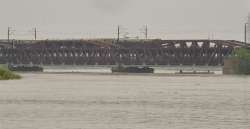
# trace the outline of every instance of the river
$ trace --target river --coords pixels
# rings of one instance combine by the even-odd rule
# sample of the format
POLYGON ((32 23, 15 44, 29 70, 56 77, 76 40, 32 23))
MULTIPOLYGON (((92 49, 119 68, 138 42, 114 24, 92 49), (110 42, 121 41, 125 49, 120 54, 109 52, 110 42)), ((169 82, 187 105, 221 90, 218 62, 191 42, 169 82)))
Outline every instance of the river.
POLYGON ((157 75, 120 75, 104 74, 70 73, 45 73, 41 74, 29 73, 25 73, 22 80, 6 81, 0 81, 0 129, 250 129, 250 77, 240 76, 207 75, 195 76, 173 76, 161 74, 157 75))

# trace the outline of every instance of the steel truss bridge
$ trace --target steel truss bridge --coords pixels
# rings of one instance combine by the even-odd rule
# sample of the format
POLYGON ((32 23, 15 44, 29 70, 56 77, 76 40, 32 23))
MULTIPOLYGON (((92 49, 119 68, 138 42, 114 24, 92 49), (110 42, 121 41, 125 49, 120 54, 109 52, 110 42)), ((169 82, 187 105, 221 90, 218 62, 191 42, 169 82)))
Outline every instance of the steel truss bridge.
POLYGON ((23 40, 19 41, 13 41, 9 42, 5 41, 0 41, 0 64, 23 64, 46 65, 115 65, 119 64, 130 65, 147 65, 151 66, 158 65, 184 65, 191 66, 189 65, 206 66, 214 66, 223 65, 223 59, 232 55, 234 49, 241 47, 250 47, 242 42, 231 40, 125 40, 117 42, 117 41, 110 39, 103 39, 101 40, 52 40, 30 41, 23 40))

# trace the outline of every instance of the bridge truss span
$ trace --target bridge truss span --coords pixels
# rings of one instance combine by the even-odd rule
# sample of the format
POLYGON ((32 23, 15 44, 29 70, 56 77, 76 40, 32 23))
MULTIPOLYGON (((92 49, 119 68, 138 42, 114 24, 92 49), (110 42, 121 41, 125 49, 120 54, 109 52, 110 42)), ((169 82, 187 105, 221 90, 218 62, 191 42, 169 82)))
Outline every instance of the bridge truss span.
POLYGON ((204 65, 212 66, 223 65, 223 59, 231 55, 234 49, 240 47, 247 47, 243 43, 231 40, 140 40, 136 41, 132 40, 124 40, 117 43, 113 40, 62 40, 58 41, 48 40, 43 41, 27 42, 18 41, 12 43, 11 47, 0 47, 0 64, 24 64, 47 65, 115 65, 119 64, 130 65, 194 65, 206 66, 204 65))

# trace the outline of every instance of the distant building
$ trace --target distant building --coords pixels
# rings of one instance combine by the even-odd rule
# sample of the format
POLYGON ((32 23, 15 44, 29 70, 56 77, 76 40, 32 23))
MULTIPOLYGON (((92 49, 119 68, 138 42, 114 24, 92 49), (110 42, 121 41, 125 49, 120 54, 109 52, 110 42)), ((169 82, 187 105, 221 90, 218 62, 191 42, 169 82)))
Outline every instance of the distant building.
POLYGON ((248 15, 248 22, 247 35, 247 42, 250 43, 250 12, 248 15))

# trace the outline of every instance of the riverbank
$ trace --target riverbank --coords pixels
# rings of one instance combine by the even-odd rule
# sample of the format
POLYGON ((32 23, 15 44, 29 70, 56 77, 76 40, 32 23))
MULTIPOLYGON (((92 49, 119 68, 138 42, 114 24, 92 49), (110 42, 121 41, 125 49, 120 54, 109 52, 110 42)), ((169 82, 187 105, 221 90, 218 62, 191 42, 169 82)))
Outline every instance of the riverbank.
POLYGON ((12 72, 5 67, 4 66, 0 66, 0 80, 10 80, 17 79, 21 79, 21 76, 12 72))

